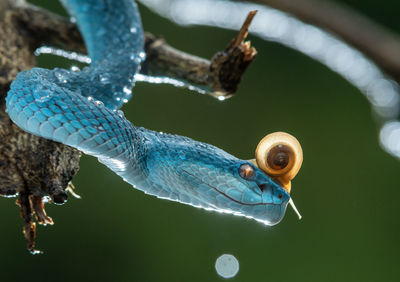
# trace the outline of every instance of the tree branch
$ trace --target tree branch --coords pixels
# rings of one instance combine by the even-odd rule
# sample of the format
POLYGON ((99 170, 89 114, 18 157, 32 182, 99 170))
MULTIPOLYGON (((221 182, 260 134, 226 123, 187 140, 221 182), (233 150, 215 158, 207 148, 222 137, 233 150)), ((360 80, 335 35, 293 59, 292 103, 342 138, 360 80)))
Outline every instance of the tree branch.
MULTIPOLYGON (((215 97, 223 96, 228 97, 234 94, 236 91, 242 75, 248 66, 254 59, 257 53, 255 49, 248 43, 244 41, 247 36, 249 27, 256 11, 250 12, 238 34, 228 45, 223 51, 216 53, 210 61, 178 50, 170 46, 162 39, 154 36, 149 33, 145 33, 145 45, 146 59, 142 66, 140 73, 145 75, 161 77, 167 77, 184 83, 186 86, 211 95, 215 97)), ((21 24, 31 35, 31 47, 35 49, 45 44, 71 51, 82 53, 87 53, 84 44, 76 25, 67 19, 35 6, 26 4, 22 5, 18 8, 19 19, 21 24)))
POLYGON ((0 195, 7 197, 17 197, 17 203, 21 209, 21 216, 23 220, 23 229, 29 250, 33 253, 37 253, 34 240, 36 232, 36 226, 34 220, 35 216, 39 224, 51 224, 52 220, 45 213, 42 199, 45 195, 51 201, 62 203, 66 200, 65 190, 79 167, 80 152, 68 146, 38 137, 23 131, 13 124, 5 111, 5 98, 11 82, 20 71, 33 68, 35 60, 31 47, 31 36, 28 30, 23 29, 19 23, 19 15, 15 8, 15 2, 11 0, 0 0, 0 132, 0 195))
POLYGON ((343 4, 337 2, 324 0, 249 0, 252 2, 263 4, 291 14, 304 21, 327 30, 338 36, 348 43, 362 52, 375 62, 380 68, 395 79, 400 84, 400 36, 390 31, 358 12, 343 4))

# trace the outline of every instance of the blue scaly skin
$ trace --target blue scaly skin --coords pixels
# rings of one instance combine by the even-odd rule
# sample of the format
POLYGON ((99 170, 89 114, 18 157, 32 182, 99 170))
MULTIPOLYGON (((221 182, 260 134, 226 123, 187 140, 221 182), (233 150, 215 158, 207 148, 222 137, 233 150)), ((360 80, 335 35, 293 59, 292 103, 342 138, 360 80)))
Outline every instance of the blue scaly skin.
POLYGON ((131 0, 64 0, 63 3, 71 15, 75 18, 86 43, 92 62, 90 67, 77 72, 57 68, 52 70, 37 68, 19 73, 11 86, 6 99, 7 113, 16 124, 27 132, 77 148, 85 153, 96 157, 104 164, 137 189, 158 197, 176 201, 207 209, 249 217, 270 225, 276 224, 283 218, 290 196, 284 189, 251 163, 237 158, 214 146, 196 141, 186 137, 161 133, 133 126, 118 109, 131 97, 131 89, 134 85, 134 76, 144 58, 143 47, 143 34, 140 17, 135 3, 131 0), (239 167, 246 163, 254 169, 254 174, 246 180, 239 175, 239 167))

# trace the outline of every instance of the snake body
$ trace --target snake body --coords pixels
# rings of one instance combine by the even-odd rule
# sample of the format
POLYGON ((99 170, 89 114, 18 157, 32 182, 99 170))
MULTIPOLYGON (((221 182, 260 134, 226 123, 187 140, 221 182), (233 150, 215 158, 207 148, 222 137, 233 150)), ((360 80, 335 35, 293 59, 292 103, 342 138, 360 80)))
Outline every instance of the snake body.
POLYGON ((207 209, 249 217, 270 225, 278 223, 284 215, 290 196, 285 190, 249 161, 239 159, 214 146, 181 136, 165 134, 133 126, 118 109, 131 97, 131 89, 134 85, 134 76, 144 58, 143 47, 143 34, 140 17, 135 3, 131 0, 64 0, 63 4, 76 21, 85 41, 92 62, 90 66, 80 71, 71 71, 57 68, 52 70, 36 68, 19 73, 11 86, 6 99, 7 112, 14 123, 27 132, 74 147, 96 158, 137 189, 149 194, 207 209), (243 164, 250 165, 254 170, 252 177, 245 180, 238 171, 243 164))

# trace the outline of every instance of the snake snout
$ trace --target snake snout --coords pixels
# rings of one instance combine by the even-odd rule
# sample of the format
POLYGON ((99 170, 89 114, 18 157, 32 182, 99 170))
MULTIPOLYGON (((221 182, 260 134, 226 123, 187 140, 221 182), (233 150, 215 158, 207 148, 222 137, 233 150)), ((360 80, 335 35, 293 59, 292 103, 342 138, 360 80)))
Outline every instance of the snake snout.
POLYGON ((258 184, 258 186, 264 195, 268 197, 266 198, 271 198, 271 202, 275 202, 278 199, 282 201, 285 201, 285 198, 289 198, 285 190, 277 185, 276 184, 268 183, 264 183, 262 184, 258 184))
POLYGON ((290 196, 284 189, 281 185, 272 181, 265 181, 257 183, 259 189, 263 192, 261 193, 262 201, 262 205, 263 209, 260 207, 255 207, 253 212, 254 218, 265 223, 270 226, 275 225, 281 221, 285 213, 286 209, 290 196))
POLYGON ((266 183, 262 183, 264 184, 258 184, 258 186, 262 192, 269 192, 273 189, 266 183))

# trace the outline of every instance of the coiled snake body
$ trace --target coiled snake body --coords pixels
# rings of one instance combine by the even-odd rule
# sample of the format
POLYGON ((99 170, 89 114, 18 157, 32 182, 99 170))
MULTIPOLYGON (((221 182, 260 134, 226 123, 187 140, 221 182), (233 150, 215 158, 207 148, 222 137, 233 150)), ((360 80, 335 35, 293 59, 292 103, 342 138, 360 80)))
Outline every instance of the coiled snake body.
POLYGON ((58 68, 51 70, 36 68, 19 73, 12 85, 6 99, 7 112, 13 121, 24 130, 39 136, 69 145, 97 158, 134 187, 149 194, 203 208, 250 217, 269 225, 277 224, 284 215, 290 196, 282 187, 249 161, 241 160, 212 145, 195 141, 186 137, 160 133, 133 126, 118 109, 130 99, 135 74, 144 57, 143 48, 143 34, 140 17, 135 3, 131 0, 64 0, 63 3, 69 12, 76 20, 82 34, 92 61, 91 66, 80 71, 70 71, 58 68), (243 167, 252 169, 250 174, 243 174, 243 167))

